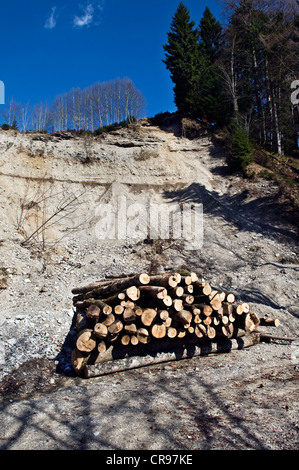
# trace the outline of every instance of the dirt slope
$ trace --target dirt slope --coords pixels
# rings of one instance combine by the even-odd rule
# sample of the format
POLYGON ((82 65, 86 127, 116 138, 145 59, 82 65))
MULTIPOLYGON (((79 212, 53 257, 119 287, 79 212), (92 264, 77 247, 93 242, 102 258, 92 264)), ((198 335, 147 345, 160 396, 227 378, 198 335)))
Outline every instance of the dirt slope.
POLYGON ((44 135, 0 132, 1 225, 0 230, 0 368, 3 403, 1 414, 1 448, 8 449, 293 449, 298 445, 298 366, 299 344, 279 341, 219 356, 200 358, 87 380, 72 377, 69 356, 73 338, 72 288, 98 279, 109 273, 172 269, 185 266, 196 271, 216 287, 234 292, 238 298, 248 302, 258 314, 278 317, 282 325, 273 333, 281 337, 298 337, 298 284, 299 260, 296 228, 290 224, 274 184, 264 180, 246 180, 229 174, 223 149, 208 134, 193 140, 178 137, 142 121, 135 129, 120 130, 101 138, 72 137, 68 134, 44 135), (125 234, 122 226, 117 240, 110 230, 110 240, 105 234, 105 227, 100 224, 101 204, 110 204, 110 210, 117 210, 121 196, 131 208, 137 203, 147 207, 149 203, 192 206, 203 204, 203 246, 192 246, 181 239, 150 242, 141 236, 134 238, 129 230, 125 234))

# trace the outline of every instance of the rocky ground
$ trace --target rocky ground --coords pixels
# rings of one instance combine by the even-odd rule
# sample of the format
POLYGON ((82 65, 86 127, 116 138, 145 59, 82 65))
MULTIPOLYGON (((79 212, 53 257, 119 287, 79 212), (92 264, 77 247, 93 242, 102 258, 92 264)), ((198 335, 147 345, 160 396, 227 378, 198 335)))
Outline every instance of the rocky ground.
POLYGON ((285 338, 298 338, 298 297, 299 257, 297 228, 291 223, 289 209, 273 182, 258 178, 247 180, 229 173, 223 148, 209 134, 190 141, 152 126, 145 120, 134 128, 119 130, 103 137, 75 137, 68 134, 47 135, 0 132, 1 221, 0 234, 0 369, 2 400, 0 446, 6 449, 295 449, 298 444, 298 390, 299 342, 289 342, 285 338), (277 329, 262 327, 265 331, 283 339, 222 355, 198 358, 85 380, 72 375, 70 353, 74 338, 71 288, 122 272, 161 271, 189 267, 220 290, 231 290, 240 299, 249 302, 256 314, 278 317, 281 323, 277 329), (112 230, 106 233, 100 217, 104 203, 116 212, 121 196, 129 206, 138 203, 147 208, 149 201, 159 204, 203 205, 203 244, 192 246, 183 239, 151 240, 121 229, 117 239, 112 230))

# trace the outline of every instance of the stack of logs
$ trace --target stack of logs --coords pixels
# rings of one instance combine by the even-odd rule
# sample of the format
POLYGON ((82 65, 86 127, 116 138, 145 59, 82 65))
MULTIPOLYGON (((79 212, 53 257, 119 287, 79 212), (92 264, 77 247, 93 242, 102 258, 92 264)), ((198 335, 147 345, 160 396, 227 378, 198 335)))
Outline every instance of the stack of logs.
POLYGON ((215 291, 208 282, 201 281, 195 273, 177 273, 122 275, 108 278, 83 287, 73 289, 73 302, 76 309, 76 325, 77 335, 76 346, 72 353, 72 366, 78 374, 88 365, 102 362, 106 357, 113 358, 112 349, 125 347, 138 353, 137 345, 151 345, 163 339, 170 343, 174 340, 183 342, 191 338, 197 343, 202 340, 215 341, 220 338, 237 338, 253 332, 260 323, 260 319, 250 309, 248 303, 237 303, 233 293, 215 291))

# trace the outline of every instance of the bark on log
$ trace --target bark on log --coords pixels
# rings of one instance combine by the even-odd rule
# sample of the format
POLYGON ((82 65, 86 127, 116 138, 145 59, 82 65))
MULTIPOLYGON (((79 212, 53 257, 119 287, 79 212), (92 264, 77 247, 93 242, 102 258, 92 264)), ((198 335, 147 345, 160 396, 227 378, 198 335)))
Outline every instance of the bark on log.
POLYGON ((137 327, 135 323, 130 324, 124 325, 124 328, 125 332, 132 335, 137 333, 137 327))
POLYGON ((154 286, 150 285, 148 286, 143 286, 139 287, 140 293, 143 296, 147 296, 152 298, 163 299, 167 294, 167 289, 164 287, 158 286, 154 286))
POLYGON ((72 352, 71 355, 71 360, 74 371, 79 374, 84 368, 87 364, 90 354, 79 351, 76 347, 72 352))
POLYGON ((99 319, 99 318, 101 311, 99 307, 93 304, 89 306, 86 311, 86 317, 90 320, 96 323, 99 319))
POLYGON ((123 323, 119 320, 116 321, 108 327, 108 332, 112 335, 116 335, 122 331, 123 327, 123 323))
POLYGON ((192 320, 192 314, 190 311, 186 310, 182 310, 174 314, 174 316, 175 320, 183 324, 183 325, 190 324, 192 320))
POLYGON ((151 285, 167 287, 173 287, 173 288, 177 286, 179 282, 178 280, 178 276, 175 274, 172 275, 168 273, 164 273, 162 274, 154 275, 150 275, 149 278, 150 278, 149 282, 151 285))
POLYGON ((194 345, 191 347, 179 347, 168 352, 163 351, 155 353, 155 355, 151 355, 126 357, 123 359, 118 359, 111 361, 99 363, 92 365, 85 365, 84 372, 86 378, 104 375, 131 369, 133 369, 161 363, 180 360, 200 356, 221 353, 227 353, 233 350, 243 349, 254 345, 260 343, 260 336, 256 333, 252 333, 241 338, 227 339, 220 340, 213 342, 203 342, 202 344, 194 345))
POLYGON ((97 288, 106 286, 107 285, 111 284, 112 281, 110 280, 101 280, 93 283, 91 283, 85 286, 73 288, 71 292, 75 295, 85 294, 97 288))
POLYGON ((134 322, 136 319, 136 313, 134 309, 132 308, 125 308, 124 312, 122 317, 124 322, 129 323, 134 322))
POLYGON ((273 326, 278 327, 280 324, 280 322, 278 318, 270 318, 266 317, 264 318, 260 318, 260 325, 263 326, 273 326))
POLYGON ((149 284, 151 278, 145 273, 141 273, 141 274, 130 278, 126 278, 115 281, 106 286, 97 288, 86 294, 86 298, 95 298, 99 297, 104 298, 125 290, 132 286, 136 286, 136 287, 149 284))
POLYGON ((148 344, 150 341, 151 340, 149 332, 146 328, 139 328, 137 331, 137 337, 139 342, 143 344, 148 344))

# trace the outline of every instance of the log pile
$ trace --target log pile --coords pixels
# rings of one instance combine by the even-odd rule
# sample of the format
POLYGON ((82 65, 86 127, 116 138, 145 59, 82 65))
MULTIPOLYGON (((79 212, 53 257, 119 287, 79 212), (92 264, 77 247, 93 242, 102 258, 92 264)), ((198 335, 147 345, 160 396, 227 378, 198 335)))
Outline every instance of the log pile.
MULTIPOLYGON (((77 334, 76 345, 72 353, 72 362, 74 370, 87 376, 100 374, 103 363, 140 356, 156 355, 162 353, 167 355, 176 350, 206 343, 233 344, 231 340, 246 337, 252 334, 260 323, 258 316, 251 311, 247 303, 236 302, 235 297, 232 293, 214 290, 208 282, 203 281, 194 273, 180 273, 176 272, 151 275, 145 273, 110 277, 86 286, 73 289, 73 303, 76 308, 76 328, 77 334)), ((152 363, 153 358, 146 361, 152 363)))

